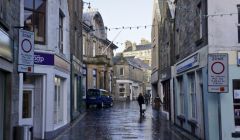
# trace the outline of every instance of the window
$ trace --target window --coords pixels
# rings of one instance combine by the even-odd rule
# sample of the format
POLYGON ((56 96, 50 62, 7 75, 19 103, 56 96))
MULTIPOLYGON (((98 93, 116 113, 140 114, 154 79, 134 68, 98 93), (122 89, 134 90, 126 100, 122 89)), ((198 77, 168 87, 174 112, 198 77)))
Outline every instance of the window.
POLYGON ((3 18, 3 0, 0 0, 0 18, 3 18))
POLYGON ((124 68, 122 68, 124 67, 120 68, 120 76, 123 76, 124 74, 124 68))
POLYGON ((203 36, 202 33, 203 35, 203 30, 202 26, 203 22, 202 17, 202 7, 200 2, 197 7, 198 7, 197 10, 197 14, 199 17, 199 38, 200 40, 203 36))
POLYGON ((125 89, 125 84, 119 84, 119 96, 125 96, 126 88, 125 89))
POLYGON ((62 86, 62 82, 61 78, 57 77, 55 77, 55 86, 54 101, 54 124, 59 125, 57 124, 62 123, 63 119, 63 101, 62 86))
POLYGON ((97 82, 97 70, 95 68, 93 71, 93 88, 96 88, 97 82))
POLYGON ((196 98, 196 94, 195 79, 195 74, 193 73, 188 75, 189 83, 188 89, 190 96, 190 116, 191 118, 195 118, 196 120, 197 116, 197 106, 196 102, 197 102, 196 98))
POLYGON ((238 10, 238 43, 240 43, 240 5, 237 6, 238 10))
POLYGON ((38 43, 42 44, 45 43, 45 17, 46 5, 46 1, 44 0, 24 0, 24 26, 25 26, 27 30, 32 31, 34 32, 35 38, 35 42, 38 43))
POLYGON ((32 91, 30 90, 24 90, 23 93, 23 99, 22 103, 23 101, 22 108, 22 118, 32 118, 32 91))
POLYGON ((77 111, 78 107, 78 106, 77 102, 79 101, 77 101, 78 97, 78 88, 79 90, 78 83, 78 77, 76 74, 74 77, 74 111, 77 111))
POLYGON ((239 97, 240 93, 239 95, 240 91, 240 80, 233 80, 233 105, 234 115, 235 125, 236 131, 240 131, 240 95, 239 97))
POLYGON ((59 52, 63 54, 63 21, 64 17, 63 14, 60 13, 59 16, 59 52))
POLYGON ((87 37, 83 36, 83 55, 86 55, 86 38, 87 37))
POLYGON ((179 91, 179 104, 180 110, 179 111, 181 112, 178 112, 182 115, 186 114, 184 113, 185 109, 184 107, 186 106, 183 104, 185 104, 184 93, 184 88, 183 79, 184 78, 180 77, 178 79, 178 83, 179 89, 178 87, 179 91))
POLYGON ((93 57, 97 56, 96 55, 96 42, 93 42, 93 57))

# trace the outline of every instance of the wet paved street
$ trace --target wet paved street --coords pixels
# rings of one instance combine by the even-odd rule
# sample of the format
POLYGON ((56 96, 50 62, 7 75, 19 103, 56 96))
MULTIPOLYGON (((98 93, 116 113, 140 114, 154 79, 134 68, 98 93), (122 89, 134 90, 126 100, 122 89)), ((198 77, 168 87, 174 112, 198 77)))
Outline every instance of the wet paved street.
POLYGON ((131 139, 144 140, 182 140, 180 136, 175 132, 170 129, 169 123, 165 120, 159 117, 159 115, 153 110, 152 110, 151 106, 148 106, 145 115, 143 118, 139 116, 139 108, 137 102, 130 103, 116 103, 112 108, 96 109, 91 108, 87 111, 87 115, 76 124, 70 129, 66 132, 62 134, 63 135, 57 139, 60 140, 122 140, 127 139, 127 140, 131 139))

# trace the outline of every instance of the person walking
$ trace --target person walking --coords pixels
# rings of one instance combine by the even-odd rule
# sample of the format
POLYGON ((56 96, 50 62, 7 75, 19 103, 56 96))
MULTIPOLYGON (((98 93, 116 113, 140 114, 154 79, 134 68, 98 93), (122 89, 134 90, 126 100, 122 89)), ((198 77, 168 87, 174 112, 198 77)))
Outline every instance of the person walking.
POLYGON ((142 108, 142 104, 144 104, 144 98, 142 94, 143 93, 140 93, 137 99, 140 109, 140 115, 141 117, 143 112, 142 108))

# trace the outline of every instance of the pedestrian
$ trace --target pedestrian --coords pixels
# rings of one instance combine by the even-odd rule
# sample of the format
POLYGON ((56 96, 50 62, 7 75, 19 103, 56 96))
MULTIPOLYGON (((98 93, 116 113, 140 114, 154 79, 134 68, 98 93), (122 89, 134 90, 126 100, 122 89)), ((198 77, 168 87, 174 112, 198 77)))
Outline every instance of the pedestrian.
POLYGON ((144 104, 144 98, 142 94, 143 93, 140 93, 137 99, 140 109, 140 115, 141 117, 143 112, 142 109, 142 104, 144 104))

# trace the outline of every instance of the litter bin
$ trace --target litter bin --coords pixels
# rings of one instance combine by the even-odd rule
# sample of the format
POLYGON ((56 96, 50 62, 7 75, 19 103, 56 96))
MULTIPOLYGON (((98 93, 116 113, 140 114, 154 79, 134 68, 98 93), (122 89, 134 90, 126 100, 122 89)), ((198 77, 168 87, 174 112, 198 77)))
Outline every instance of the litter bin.
POLYGON ((161 104, 160 97, 155 97, 154 102, 154 108, 157 110, 161 109, 160 108, 160 104, 161 106, 160 102, 161 104))
POLYGON ((14 129, 14 137, 13 135, 14 140, 32 140, 32 126, 28 125, 23 125, 21 126, 16 126, 14 129))

